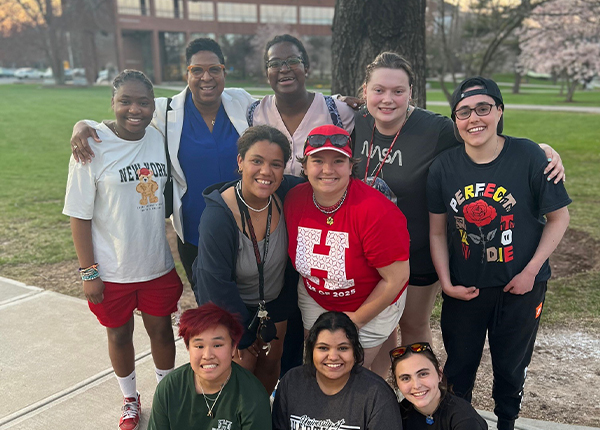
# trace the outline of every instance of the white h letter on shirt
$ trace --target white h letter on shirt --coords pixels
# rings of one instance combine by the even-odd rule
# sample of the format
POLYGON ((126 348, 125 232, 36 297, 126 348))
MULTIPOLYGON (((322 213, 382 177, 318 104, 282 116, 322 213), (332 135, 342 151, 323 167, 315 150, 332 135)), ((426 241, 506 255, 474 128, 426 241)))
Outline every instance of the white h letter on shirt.
POLYGON ((330 247, 329 255, 317 254, 314 253, 314 247, 321 243, 322 230, 302 227, 298 227, 298 239, 296 253, 296 267, 299 273, 313 283, 319 285, 319 278, 312 276, 312 269, 316 269, 326 271, 327 273, 323 287, 326 290, 333 290, 346 289, 355 285, 354 279, 346 280, 346 260, 345 249, 349 248, 349 237, 347 232, 328 231, 326 239, 325 245, 330 247))

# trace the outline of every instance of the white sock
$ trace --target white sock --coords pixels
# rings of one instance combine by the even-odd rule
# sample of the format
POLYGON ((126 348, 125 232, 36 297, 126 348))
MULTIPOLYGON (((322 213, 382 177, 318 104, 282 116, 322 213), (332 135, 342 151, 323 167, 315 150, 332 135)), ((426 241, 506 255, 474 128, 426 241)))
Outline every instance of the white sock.
POLYGON ((155 367, 155 370, 157 382, 158 383, 167 375, 175 369, 173 368, 165 370, 162 370, 155 367))
POLYGON ((127 398, 137 398, 136 379, 136 374, 135 369, 131 374, 125 377, 120 377, 115 374, 124 397, 127 398))

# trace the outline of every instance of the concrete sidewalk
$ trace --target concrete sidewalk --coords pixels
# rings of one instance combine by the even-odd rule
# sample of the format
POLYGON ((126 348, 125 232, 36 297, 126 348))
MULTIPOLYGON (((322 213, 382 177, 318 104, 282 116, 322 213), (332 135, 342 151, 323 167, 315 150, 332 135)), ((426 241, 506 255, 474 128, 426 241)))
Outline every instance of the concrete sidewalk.
MULTIPOLYGON (((96 430, 117 429, 122 396, 113 374, 108 356, 106 331, 90 311, 86 301, 33 287, 0 277, 0 393, 0 429, 76 429, 96 430)), ((141 429, 146 429, 156 382, 153 362, 150 353, 149 339, 144 330, 141 317, 135 316, 136 371, 143 410, 141 429)), ((188 357, 183 341, 179 340, 177 344, 177 365, 183 364, 188 357)))
MULTIPOLYGON (((106 332, 89 310, 86 301, 33 287, 0 277, 0 429, 47 430, 68 429, 103 430, 117 428, 122 398, 108 358, 106 332)), ((136 371, 142 404, 142 418, 140 430, 146 430, 156 381, 149 345, 141 317, 135 316, 136 371)), ((523 430, 582 430, 591 428, 536 421, 522 418, 517 421, 517 428, 523 430)), ((177 366, 188 361, 188 355, 182 340, 177 340, 177 366)), ((490 412, 480 412, 490 425, 490 430, 495 430, 495 417, 490 412)))

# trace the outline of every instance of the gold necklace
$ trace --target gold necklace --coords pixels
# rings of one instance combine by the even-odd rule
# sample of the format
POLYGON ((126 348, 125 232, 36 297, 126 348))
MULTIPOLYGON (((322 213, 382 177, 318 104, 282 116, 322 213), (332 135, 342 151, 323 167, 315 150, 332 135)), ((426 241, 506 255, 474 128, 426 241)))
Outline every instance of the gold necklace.
POLYGON ((117 137, 120 139, 122 139, 122 138, 118 132, 117 129, 117 125, 116 121, 112 123, 112 129, 117 137))
POLYGON ((326 220, 327 225, 331 226, 334 223, 333 214, 338 211, 344 202, 347 195, 348 188, 347 187, 342 197, 338 202, 331 206, 327 207, 321 206, 317 201, 313 191, 313 202, 316 208, 324 214, 326 215, 330 215, 326 220))
POLYGON ((198 381, 200 385, 202 394, 204 398, 208 411, 207 416, 211 418, 215 417, 213 416, 213 410, 222 392, 224 387, 228 382, 231 376, 232 372, 232 370, 231 370, 229 375, 226 380, 221 386, 216 398, 213 400, 208 398, 203 389, 203 388, 202 384, 200 380, 198 381), (209 400, 213 401, 212 406, 209 406, 208 400, 209 400))

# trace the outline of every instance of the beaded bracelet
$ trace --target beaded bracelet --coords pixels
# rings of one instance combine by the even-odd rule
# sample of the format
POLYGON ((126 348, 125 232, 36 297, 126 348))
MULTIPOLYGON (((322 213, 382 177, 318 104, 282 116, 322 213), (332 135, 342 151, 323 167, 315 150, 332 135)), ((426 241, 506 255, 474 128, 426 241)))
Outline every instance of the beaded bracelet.
POLYGON ((78 270, 83 281, 88 281, 93 280, 99 277, 99 273, 97 269, 98 268, 98 264, 96 263, 86 268, 79 268, 78 270))

